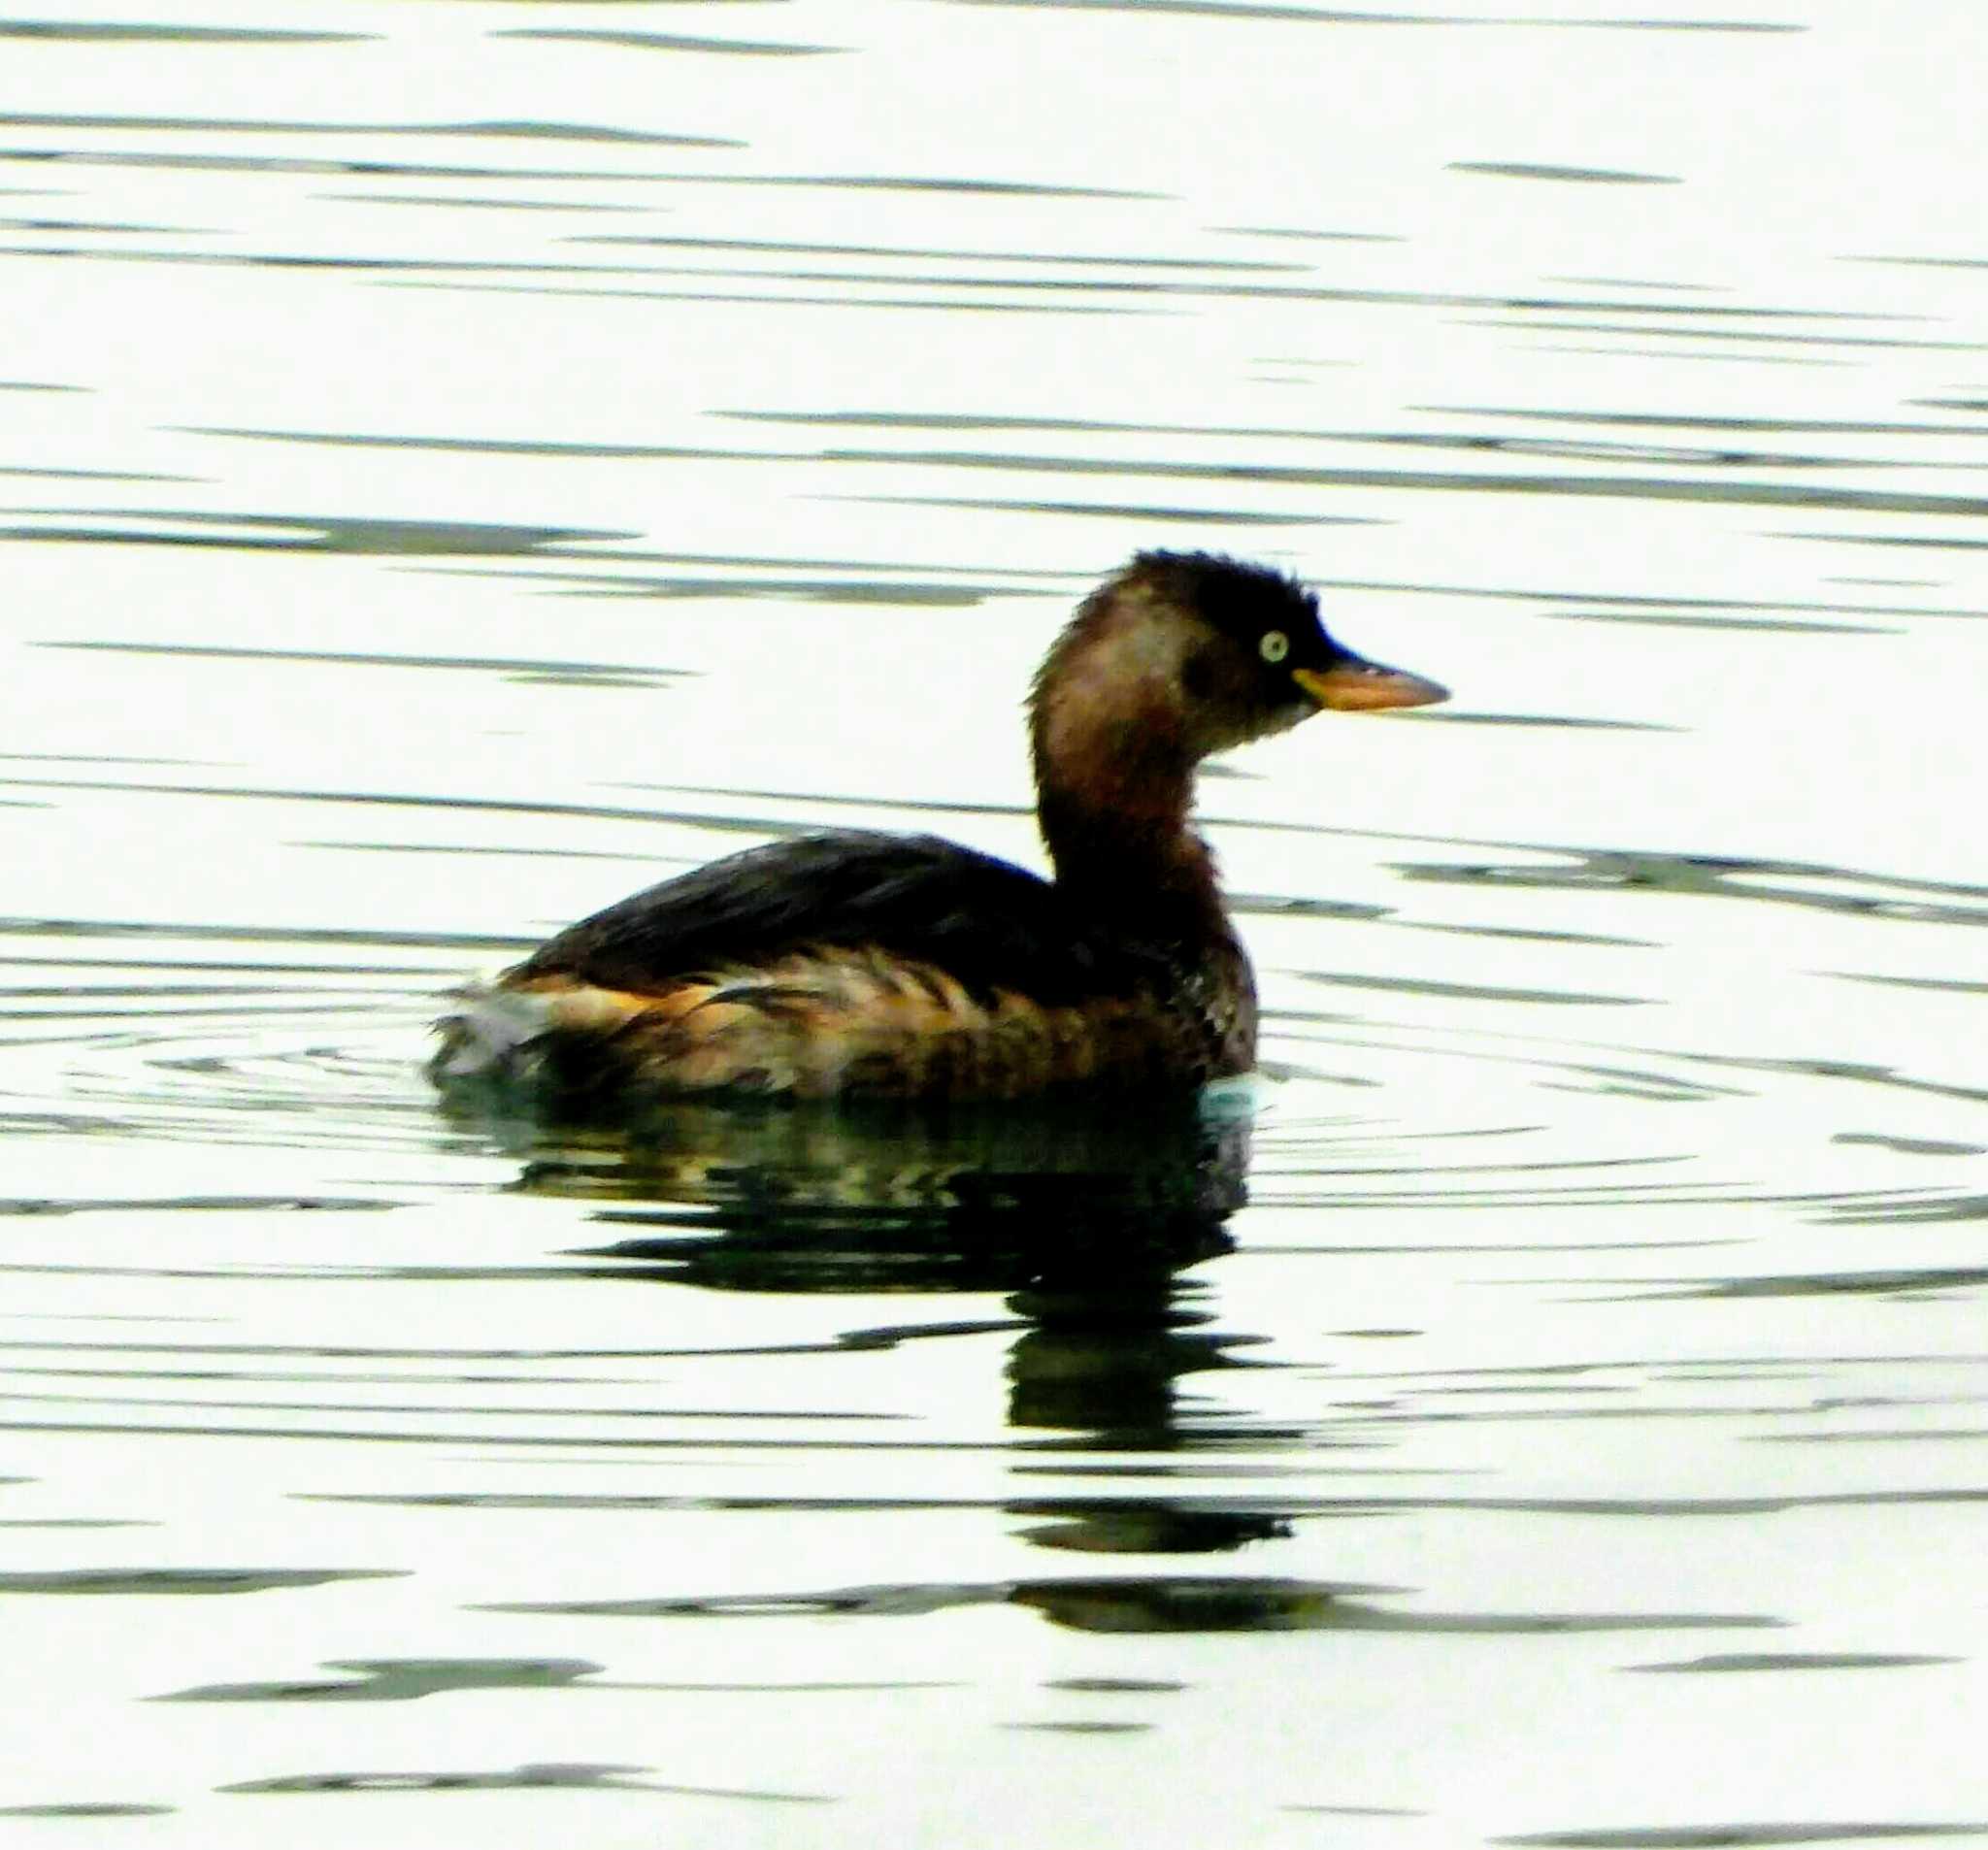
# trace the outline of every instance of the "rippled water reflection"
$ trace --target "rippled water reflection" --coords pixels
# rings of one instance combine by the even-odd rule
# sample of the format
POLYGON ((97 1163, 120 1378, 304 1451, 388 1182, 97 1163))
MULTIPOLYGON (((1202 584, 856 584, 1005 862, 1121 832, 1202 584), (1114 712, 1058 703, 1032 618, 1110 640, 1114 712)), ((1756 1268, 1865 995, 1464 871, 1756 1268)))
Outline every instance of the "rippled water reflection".
POLYGON ((1983 1834, 1978 1545, 1988 1453, 1979 782, 1988 335, 1967 180, 1979 166, 1978 25, 1960 4, 1461 10, 1060 0, 1011 4, 490 4, 63 5, 0 26, 0 556, 6 560, 0 948, 0 1581, 12 1664, 0 1815, 23 1840, 720 1843, 1773 1844, 1983 1834), (1336 632, 1455 685, 1455 706, 1387 722, 1322 722, 1216 770, 1203 796, 1270 1009, 1263 1083, 1209 1116, 671 1114, 630 1136, 439 1111, 416 1071, 440 993, 605 900, 747 842, 830 822, 929 828, 1033 856, 1016 698, 1074 597, 1135 546, 1209 545, 1284 561, 1322 586, 1336 632))

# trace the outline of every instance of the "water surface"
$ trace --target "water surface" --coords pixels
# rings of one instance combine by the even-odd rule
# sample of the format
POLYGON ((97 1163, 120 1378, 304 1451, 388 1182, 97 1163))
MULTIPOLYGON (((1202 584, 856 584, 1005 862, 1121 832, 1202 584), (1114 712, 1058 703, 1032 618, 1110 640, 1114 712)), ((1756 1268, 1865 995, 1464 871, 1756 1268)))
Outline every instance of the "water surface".
POLYGON ((11 1653, 0 1813, 23 1841, 1085 1845, 1780 1844, 1988 1834, 1978 1757, 1988 1368, 1978 690, 1988 679, 1988 247, 1959 206, 1980 162, 1978 22, 1961 4, 1459 8, 1052 3, 99 5, 0 22, 0 547, 6 571, 0 887, 0 1590, 11 1653), (1225 1117, 890 1122, 682 1112, 636 1140, 440 1113, 417 1074, 440 994, 589 908, 732 847, 827 822, 929 829, 1033 861, 1017 702, 1036 658, 1087 584, 1141 545, 1229 548, 1304 573, 1347 641, 1452 684, 1453 706, 1386 721, 1330 718, 1220 766, 1202 802, 1270 1008, 1263 1086, 1225 1117))

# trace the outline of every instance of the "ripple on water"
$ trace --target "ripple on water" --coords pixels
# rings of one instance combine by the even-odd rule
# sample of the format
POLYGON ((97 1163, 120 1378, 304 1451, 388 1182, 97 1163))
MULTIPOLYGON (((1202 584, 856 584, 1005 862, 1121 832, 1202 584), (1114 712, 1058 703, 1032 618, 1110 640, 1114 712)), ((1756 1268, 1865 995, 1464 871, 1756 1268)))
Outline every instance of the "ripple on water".
POLYGON ((307 20, 0 21, 10 343, 0 471, 19 689, 0 768, 17 916, 0 923, 1 1584, 17 1684, 0 1816, 132 1818, 205 1844, 221 1813, 381 1840, 711 1837, 773 1802, 782 1842, 1242 1842, 1319 1826, 1358 1846, 1767 1844, 1980 1834, 1953 1796, 1987 1645, 1971 1593, 1988 1470, 1976 931, 1988 909, 1964 825, 1980 594, 1980 257, 1923 211, 1977 166, 1964 9, 1921 9, 1908 44, 1838 0, 1683 19, 1123 0, 933 10, 367 9, 322 0, 307 20), (501 1098, 438 1109, 417 1073, 441 992, 623 884, 828 818, 945 830, 1028 853, 1011 705, 1058 609, 1135 545, 1223 545, 1246 532, 1464 694, 1467 710, 1268 755, 1205 791, 1268 1005, 1263 1083, 1225 1117, 671 1112, 637 1125, 548 1125, 501 1098), (1787 99, 1842 96, 1858 184, 1787 99))

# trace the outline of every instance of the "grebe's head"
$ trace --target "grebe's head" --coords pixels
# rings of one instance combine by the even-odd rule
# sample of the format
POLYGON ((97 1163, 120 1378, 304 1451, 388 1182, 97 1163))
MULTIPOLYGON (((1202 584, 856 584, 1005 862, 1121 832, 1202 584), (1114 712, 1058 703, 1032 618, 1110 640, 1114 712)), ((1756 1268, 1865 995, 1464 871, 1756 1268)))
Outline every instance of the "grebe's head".
POLYGON ((1053 646, 1037 679, 1032 705, 1039 775, 1049 766, 1096 765, 1101 753, 1126 767, 1189 766, 1211 754, 1288 728, 1321 710, 1375 710, 1431 704, 1448 698, 1445 688, 1420 677, 1366 660, 1334 640, 1321 623, 1314 595, 1298 580, 1271 569, 1206 552, 1146 551, 1096 589, 1053 646))

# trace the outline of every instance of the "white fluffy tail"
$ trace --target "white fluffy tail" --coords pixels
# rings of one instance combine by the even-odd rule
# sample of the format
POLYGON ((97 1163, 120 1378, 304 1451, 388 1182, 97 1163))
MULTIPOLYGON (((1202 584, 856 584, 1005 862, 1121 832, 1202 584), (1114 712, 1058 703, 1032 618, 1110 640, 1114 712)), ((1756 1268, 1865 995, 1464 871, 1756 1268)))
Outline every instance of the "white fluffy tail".
POLYGON ((547 997, 514 990, 469 986, 451 993, 458 1007, 436 1023, 442 1043, 429 1063, 429 1073, 438 1082, 475 1078, 496 1079, 520 1075, 523 1052, 552 1026, 552 1011, 547 997))

